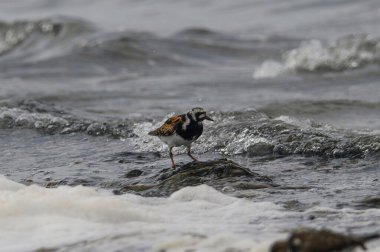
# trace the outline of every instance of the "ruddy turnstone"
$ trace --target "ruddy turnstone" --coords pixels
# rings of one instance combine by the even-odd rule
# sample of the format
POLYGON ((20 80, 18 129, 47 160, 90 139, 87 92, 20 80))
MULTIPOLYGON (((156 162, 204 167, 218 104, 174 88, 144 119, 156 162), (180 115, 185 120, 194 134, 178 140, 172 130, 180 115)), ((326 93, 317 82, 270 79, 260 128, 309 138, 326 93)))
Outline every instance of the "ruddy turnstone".
POLYGON ((173 157, 172 150, 173 147, 182 146, 187 146, 187 153, 194 161, 198 161, 191 153, 191 144, 200 137, 203 131, 203 126, 202 121, 207 120, 214 121, 210 117, 206 115, 206 111, 202 108, 194 108, 186 114, 176 115, 171 117, 160 127, 148 133, 150 135, 159 137, 161 141, 167 144, 169 148, 169 155, 171 159, 172 163, 172 168, 176 167, 173 157))

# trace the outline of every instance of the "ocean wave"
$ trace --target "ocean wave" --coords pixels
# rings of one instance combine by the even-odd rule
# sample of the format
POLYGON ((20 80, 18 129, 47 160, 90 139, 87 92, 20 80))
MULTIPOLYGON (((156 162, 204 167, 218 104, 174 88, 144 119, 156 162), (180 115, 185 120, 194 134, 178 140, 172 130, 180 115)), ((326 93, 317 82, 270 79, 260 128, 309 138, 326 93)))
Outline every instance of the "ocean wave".
POLYGON ((259 51, 264 43, 263 41, 243 39, 205 29, 197 28, 192 29, 186 29, 168 37, 159 37, 151 33, 125 31, 101 34, 98 36, 87 41, 79 51, 82 56, 91 57, 98 57, 102 55, 107 58, 124 61, 130 68, 134 68, 143 64, 156 68, 166 66, 202 66, 211 62, 215 63, 219 63, 226 60, 239 59, 245 57, 249 57, 259 51))
MULTIPOLYGON (((372 133, 356 133, 350 130, 336 129, 329 125, 315 122, 311 120, 301 120, 286 116, 280 116, 276 118, 271 118, 264 114, 255 110, 248 110, 237 112, 211 112, 212 116, 216 121, 212 123, 206 123, 204 133, 193 145, 193 150, 198 153, 204 153, 215 151, 227 155, 243 155, 254 156, 277 155, 293 155, 297 154, 311 156, 318 156, 334 158, 348 157, 355 158, 362 158, 380 155, 380 136, 372 133)), ((146 121, 146 122, 127 120, 104 122, 84 119, 76 117, 54 106, 28 99, 16 104, 0 107, 0 128, 7 129, 34 129, 45 134, 59 134, 84 133, 94 136, 109 136, 125 140, 138 152, 163 152, 165 156, 168 148, 156 137, 149 136, 147 132, 161 125, 165 119, 156 122, 146 121)), ((175 153, 182 153, 183 149, 177 148, 175 153)))
POLYGON ((0 23, 0 55, 10 51, 14 48, 20 45, 34 34, 38 33, 37 34, 49 36, 55 36, 59 35, 60 31, 61 31, 62 27, 61 25, 48 20, 43 21, 31 22, 24 21, 26 22, 4 23, 0 23))
POLYGON ((3 104, 0 108, 0 128, 5 129, 34 129, 42 133, 49 134, 68 134, 78 132, 83 132, 89 135, 98 136, 109 135, 115 137, 129 137, 133 136, 130 123, 126 121, 110 122, 99 122, 85 119, 81 119, 69 114, 64 111, 57 108, 54 105, 42 103, 32 99, 26 99, 13 103, 3 104))
MULTIPOLYGON (((50 67, 53 60, 55 68, 63 67, 65 69, 73 67, 74 72, 77 68, 92 69, 97 73, 100 69, 111 70, 127 70, 140 71, 146 68, 157 68, 167 66, 180 66, 186 64, 190 65, 197 64, 213 55, 207 51, 213 48, 212 42, 203 43, 205 50, 200 42, 196 44, 175 38, 161 38, 149 33, 142 32, 122 31, 105 32, 97 29, 85 21, 72 18, 56 18, 52 19, 19 21, 12 23, 0 23, 0 61, 5 62, 5 67, 15 66, 33 63, 33 67, 50 67)), ((24 74, 21 70, 20 75, 24 74)))
POLYGON ((302 42, 300 46, 283 54, 283 61, 281 62, 270 60, 265 61, 261 66, 256 69, 253 75, 254 79, 275 77, 283 73, 302 72, 317 72, 342 71, 360 68, 369 64, 380 64, 380 43, 379 39, 373 39, 366 35, 349 35, 341 38, 328 45, 324 45, 320 40, 313 40, 302 42))
MULTIPOLYGON (((212 113, 212 117, 216 119, 214 123, 207 123, 203 134, 198 141, 194 143, 193 148, 194 152, 203 153, 214 151, 227 155, 247 155, 252 157, 256 156, 275 155, 285 156, 294 155, 319 156, 333 158, 342 158, 346 157, 357 158, 363 158, 373 156, 378 156, 380 153, 380 136, 371 134, 359 134, 346 130, 338 130, 328 125, 322 124, 309 120, 300 120, 286 116, 281 116, 274 119, 267 117, 265 114, 252 110, 240 112, 216 112, 212 113)), ((151 129, 160 125, 161 122, 156 124, 148 123, 138 124, 134 127, 140 129, 138 132, 134 131, 137 137, 133 142, 136 149, 146 151, 166 151, 166 146, 161 143, 157 138, 148 136, 145 133, 151 129)))
POLYGON ((35 61, 40 61, 61 56, 71 52, 82 35, 90 33, 95 30, 90 24, 82 20, 71 18, 57 18, 53 19, 18 21, 11 23, 0 22, 0 59, 7 62, 7 63, 19 61, 18 63, 23 63, 35 61))
POLYGON ((210 63, 220 63, 231 60, 251 60, 253 55, 272 52, 265 43, 272 40, 267 41, 238 37, 202 28, 195 28, 185 29, 167 37, 159 37, 154 34, 141 31, 124 30, 107 32, 99 29, 84 20, 64 17, 40 20, 30 20, 11 23, 0 23, 0 60, 16 66, 34 62, 33 67, 50 67, 54 61, 54 67, 72 68, 78 72, 77 68, 92 69, 96 71, 102 70, 113 71, 118 70, 141 71, 147 68, 159 69, 163 67, 188 66, 203 66, 210 63))

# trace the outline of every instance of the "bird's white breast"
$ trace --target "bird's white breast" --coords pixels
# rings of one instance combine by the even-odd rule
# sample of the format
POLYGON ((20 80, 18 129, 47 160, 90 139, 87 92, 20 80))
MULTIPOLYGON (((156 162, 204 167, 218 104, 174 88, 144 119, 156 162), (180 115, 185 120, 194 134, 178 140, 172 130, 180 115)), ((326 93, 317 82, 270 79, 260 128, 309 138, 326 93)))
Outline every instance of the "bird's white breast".
POLYGON ((170 147, 183 146, 181 145, 190 146, 192 142, 193 141, 189 141, 184 139, 177 134, 175 132, 173 135, 169 136, 161 136, 159 137, 161 141, 162 141, 168 145, 170 147))

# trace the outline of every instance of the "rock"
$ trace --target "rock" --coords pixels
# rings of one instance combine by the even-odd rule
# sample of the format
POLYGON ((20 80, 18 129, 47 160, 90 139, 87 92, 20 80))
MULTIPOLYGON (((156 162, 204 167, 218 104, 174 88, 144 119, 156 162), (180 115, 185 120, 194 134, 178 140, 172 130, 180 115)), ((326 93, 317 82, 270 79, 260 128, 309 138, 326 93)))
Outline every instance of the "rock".
POLYGON ((380 208, 380 197, 372 197, 374 198, 369 197, 359 202, 359 204, 360 206, 368 208, 380 208))
POLYGON ((127 178, 131 178, 140 176, 143 172, 143 171, 136 169, 130 171, 124 176, 127 178))
POLYGON ((365 242, 370 241, 368 240, 379 238, 380 234, 377 233, 368 235, 360 236, 356 236, 346 235, 338 233, 328 230, 324 229, 320 230, 306 228, 304 229, 300 229, 293 231, 287 240, 278 241, 274 243, 271 247, 270 252, 285 252, 289 251, 296 252, 324 252, 341 251, 350 248, 354 248, 358 246, 365 250, 365 242))
POLYGON ((45 186, 47 188, 55 188, 61 185, 66 185, 67 183, 66 181, 62 180, 58 181, 52 181, 48 182, 45 186))
MULTIPOLYGON (((260 175, 247 169, 232 161, 225 159, 218 159, 204 162, 193 162, 186 164, 178 169, 174 170, 170 170, 165 172, 156 178, 157 184, 147 186, 147 191, 143 192, 143 195, 156 196, 162 196, 169 195, 178 190, 187 186, 194 186, 202 184, 206 184, 215 188, 220 191, 227 185, 240 189, 245 186, 248 189, 260 189, 274 186, 271 179, 266 176, 260 175)), ((135 191, 134 187, 138 188, 138 190, 141 194, 144 185, 139 185, 129 186, 121 189, 125 191, 131 190, 135 191)))

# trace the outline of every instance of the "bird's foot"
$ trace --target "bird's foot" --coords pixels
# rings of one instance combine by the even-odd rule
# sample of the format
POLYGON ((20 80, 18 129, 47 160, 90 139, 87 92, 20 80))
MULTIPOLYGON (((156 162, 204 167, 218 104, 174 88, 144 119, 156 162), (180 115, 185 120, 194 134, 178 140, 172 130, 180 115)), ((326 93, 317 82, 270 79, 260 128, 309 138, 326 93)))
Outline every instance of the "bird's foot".
POLYGON ((199 162, 199 160, 193 156, 194 155, 189 154, 190 158, 194 161, 192 162, 199 162))

